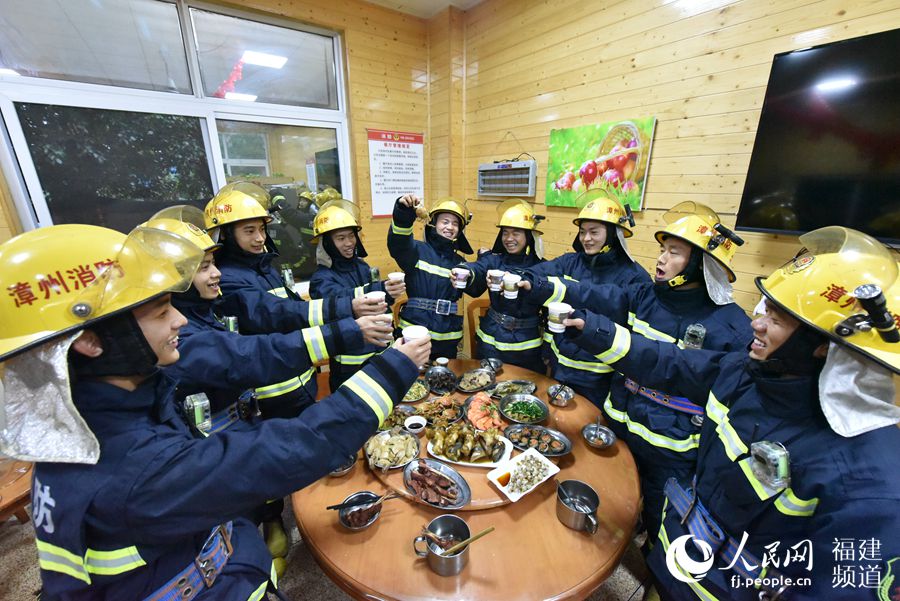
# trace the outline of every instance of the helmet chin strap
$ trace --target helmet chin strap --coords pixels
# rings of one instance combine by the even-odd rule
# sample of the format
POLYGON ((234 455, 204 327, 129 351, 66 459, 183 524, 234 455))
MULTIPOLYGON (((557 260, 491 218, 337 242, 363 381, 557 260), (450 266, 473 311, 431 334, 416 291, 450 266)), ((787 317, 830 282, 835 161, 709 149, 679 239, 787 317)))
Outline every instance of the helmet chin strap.
MULTIPOLYGON (((680 273, 666 281, 665 284, 671 289, 679 287, 689 283, 703 281, 702 265, 703 251, 691 245, 690 250, 691 254, 687 264, 680 273)), ((659 282, 660 285, 664 282, 659 282)))

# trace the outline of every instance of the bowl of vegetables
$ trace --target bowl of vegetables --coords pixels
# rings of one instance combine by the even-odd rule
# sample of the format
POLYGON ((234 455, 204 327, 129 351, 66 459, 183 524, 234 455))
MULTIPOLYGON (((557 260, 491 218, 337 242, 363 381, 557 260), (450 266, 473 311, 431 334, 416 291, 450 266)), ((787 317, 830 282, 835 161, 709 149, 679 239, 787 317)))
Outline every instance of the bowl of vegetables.
POLYGON ((507 419, 515 423, 530 424, 538 423, 544 421, 549 415, 549 408, 544 402, 534 395, 526 394, 511 394, 503 397, 500 402, 500 412, 507 419))

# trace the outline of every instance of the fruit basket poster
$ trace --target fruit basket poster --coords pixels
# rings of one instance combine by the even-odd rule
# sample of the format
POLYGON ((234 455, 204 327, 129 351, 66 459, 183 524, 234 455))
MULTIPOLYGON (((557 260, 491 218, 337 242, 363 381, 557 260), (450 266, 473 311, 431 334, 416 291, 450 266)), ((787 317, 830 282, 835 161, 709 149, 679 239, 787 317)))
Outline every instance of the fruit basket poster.
POLYGON ((562 129, 551 130, 550 136, 547 183, 545 204, 549 206, 575 207, 577 196, 590 189, 602 188, 635 211, 642 210, 643 196, 656 121, 656 117, 644 117, 562 129))

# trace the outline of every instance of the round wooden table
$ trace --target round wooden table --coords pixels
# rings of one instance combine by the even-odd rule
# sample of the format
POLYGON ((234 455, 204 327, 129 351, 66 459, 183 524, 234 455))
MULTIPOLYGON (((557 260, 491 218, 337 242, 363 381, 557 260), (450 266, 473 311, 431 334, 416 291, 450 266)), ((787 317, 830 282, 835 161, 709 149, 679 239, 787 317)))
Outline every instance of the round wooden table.
MULTIPOLYGON (((413 552, 413 540, 429 521, 446 512, 405 498, 387 501, 376 523, 363 531, 349 531, 339 524, 337 512, 324 509, 357 491, 367 490, 382 494, 390 488, 370 470, 361 458, 349 474, 342 477, 327 477, 292 495, 293 510, 304 541, 323 570, 337 585, 356 599, 392 599, 415 600, 438 599, 582 599, 596 589, 613 572, 630 541, 639 511, 640 491, 635 462, 622 441, 603 451, 588 446, 580 434, 582 426, 596 420, 599 410, 587 399, 578 395, 565 408, 550 406, 550 418, 541 424, 562 431, 573 442, 573 452, 557 460, 561 472, 514 503, 451 512, 466 520, 473 534, 493 525, 496 530, 470 546, 468 563, 458 576, 438 576, 413 552), (595 488, 601 500, 598 516, 600 526, 595 536, 566 528, 556 517, 556 480, 579 479, 595 488)), ((529 379, 539 386, 534 394, 547 401, 547 388, 556 381, 522 368, 505 364, 497 380, 529 379)), ((496 493, 485 476, 490 469, 454 466, 468 481, 475 497, 496 493)), ((478 362, 456 360, 449 365, 458 374, 477 366, 478 362)), ((423 457, 427 440, 422 436, 423 457)))

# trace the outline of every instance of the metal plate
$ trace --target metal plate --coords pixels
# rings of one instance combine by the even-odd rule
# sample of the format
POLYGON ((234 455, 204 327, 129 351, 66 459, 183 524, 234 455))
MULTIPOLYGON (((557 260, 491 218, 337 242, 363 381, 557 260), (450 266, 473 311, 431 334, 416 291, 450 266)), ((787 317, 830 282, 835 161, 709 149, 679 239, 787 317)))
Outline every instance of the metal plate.
POLYGON ((440 460, 451 464, 477 468, 486 468, 493 469, 510 458, 512 452, 513 446, 512 442, 501 435, 498 439, 504 446, 504 451, 500 459, 496 462, 486 461, 488 462, 470 462, 461 460, 457 461, 452 460, 444 456, 433 453, 433 443, 429 441, 426 448, 428 454, 440 460))
POLYGON ((410 461, 404 470, 403 475, 404 484, 408 493, 411 494, 414 499, 423 504, 445 510, 461 509, 471 501, 471 490, 467 482, 460 473, 450 466, 440 461, 425 458, 417 461, 410 461), (449 505, 442 505, 430 503, 418 496, 409 484, 412 471, 418 467, 419 461, 423 462, 430 468, 449 478, 458 487, 458 495, 456 503, 449 505))
POLYGON ((534 394, 537 388, 536 384, 527 380, 509 380, 498 382, 492 387, 486 390, 491 396, 498 399, 509 394, 534 394), (516 385, 521 388, 517 391, 509 390, 508 387, 516 385))
MULTIPOLYGON (((416 448, 416 452, 412 457, 412 458, 402 462, 398 462, 387 467, 373 466, 368 452, 366 452, 364 444, 363 450, 368 463, 371 469, 380 469, 384 471, 391 469, 395 469, 403 467, 408 463, 418 457, 421 451, 420 439, 417 437, 404 430, 402 430, 394 435, 398 436, 402 436, 410 438, 415 442, 416 448)), ((383 431, 375 434, 369 440, 373 438, 380 437, 387 439, 392 435, 390 431, 383 431)))
MULTIPOLYGON (((463 414, 465 421, 469 424, 474 428, 474 424, 469 420, 468 415, 469 410, 471 402, 475 395, 473 394, 467 398, 463 406, 463 414)), ((507 422, 502 417, 502 413, 499 416, 502 422, 505 423, 507 422)), ((499 402, 494 404, 496 404, 498 408, 498 414, 499 414, 499 402)), ((500 429, 500 426, 494 426, 498 429, 500 429)), ((476 431, 481 431, 480 429, 476 428, 476 431)), ((492 397, 492 401, 494 400, 492 397)))
MULTIPOLYGON (((458 421, 463 418, 464 412, 464 408, 462 403, 456 405, 457 408, 456 417, 446 420, 449 425, 458 421)), ((424 415, 421 411, 425 404, 416 407, 416 415, 423 415, 427 420, 428 425, 433 425, 433 420, 424 415)), ((442 397, 437 397, 428 403, 435 402, 442 397)))
MULTIPOLYGON (((405 395, 401 402, 402 403, 416 403, 421 401, 425 399, 429 396, 430 392, 429 386, 425 380, 420 378, 415 382, 422 384, 425 390, 424 394, 417 398, 409 398, 405 395)), ((407 391, 407 395, 410 393, 407 391)))
POLYGON ((571 452, 572 448, 572 442, 566 435, 559 431, 539 425, 515 424, 507 427, 504 431, 504 436, 509 439, 516 448, 524 451, 529 448, 533 448, 546 457, 556 457, 565 455, 571 452), (549 435, 552 443, 553 439, 563 444, 563 450, 556 452, 542 452, 536 448, 513 440, 510 436, 527 429, 536 432, 538 437, 545 433, 549 435))
POLYGON ((520 394, 513 394, 502 397, 500 404, 500 410, 502 415, 509 421, 521 424, 534 424, 539 423, 547 419, 549 415, 549 408, 542 400, 532 395, 520 394), (533 420, 528 420, 516 419, 510 416, 507 412, 507 407, 512 404, 519 401, 525 401, 537 406, 541 411, 541 416, 533 420))
POLYGON ((476 368, 463 373, 460 377, 457 383, 457 390, 467 393, 471 393, 478 392, 492 386, 495 382, 496 374, 491 370, 484 368, 476 368), (480 386, 473 388, 465 388, 462 386, 462 382, 465 377, 471 374, 486 374, 489 378, 488 382, 482 386, 480 386))
POLYGON ((399 424, 388 425, 387 419, 378 429, 380 431, 385 431, 390 429, 395 426, 403 427, 405 418, 416 414, 416 408, 410 405, 400 404, 394 406, 391 416, 396 413, 403 416, 403 418, 399 424))
MULTIPOLYGON (((361 526, 351 526, 348 521, 348 517, 351 512, 365 506, 359 506, 340 509, 338 514, 341 525, 350 530, 362 530, 368 527, 379 518, 382 509, 380 509, 372 515, 366 523, 361 526)), ((379 496, 375 493, 370 491, 361 491, 350 495, 343 500, 342 503, 356 501, 357 499, 368 498, 373 501, 378 500, 379 496)))

